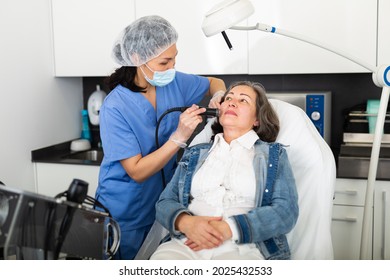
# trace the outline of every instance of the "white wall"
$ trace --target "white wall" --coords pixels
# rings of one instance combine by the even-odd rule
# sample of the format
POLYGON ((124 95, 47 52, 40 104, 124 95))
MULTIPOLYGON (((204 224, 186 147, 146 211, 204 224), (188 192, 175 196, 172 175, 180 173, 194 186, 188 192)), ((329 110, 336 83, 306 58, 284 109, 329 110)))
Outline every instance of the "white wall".
POLYGON ((34 172, 30 151, 79 137, 81 129, 80 112, 82 108, 82 78, 54 78, 54 63, 52 43, 50 0, 2 0, 0 10, 0 178, 6 185, 34 192, 34 172))

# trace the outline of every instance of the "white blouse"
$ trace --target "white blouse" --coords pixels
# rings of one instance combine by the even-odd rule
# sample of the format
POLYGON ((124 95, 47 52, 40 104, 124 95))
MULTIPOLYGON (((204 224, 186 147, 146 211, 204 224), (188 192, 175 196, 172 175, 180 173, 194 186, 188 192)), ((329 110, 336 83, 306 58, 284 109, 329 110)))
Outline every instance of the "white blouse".
POLYGON ((233 221, 227 218, 233 215, 243 214, 254 208, 255 204, 256 182, 253 168, 254 144, 260 137, 252 130, 232 141, 229 145, 224 139, 221 133, 216 135, 214 143, 205 162, 194 175, 192 181, 191 194, 193 198, 188 208, 196 215, 205 216, 222 216, 230 225, 233 235, 233 240, 237 239, 237 230, 233 221))

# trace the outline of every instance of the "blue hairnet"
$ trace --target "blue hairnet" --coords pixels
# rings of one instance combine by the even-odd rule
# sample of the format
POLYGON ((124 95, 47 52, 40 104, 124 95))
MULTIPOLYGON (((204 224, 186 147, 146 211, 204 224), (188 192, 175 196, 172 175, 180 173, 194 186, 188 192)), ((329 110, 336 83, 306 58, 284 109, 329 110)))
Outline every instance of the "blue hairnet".
POLYGON ((114 45, 112 53, 115 62, 123 66, 139 66, 158 56, 178 41, 178 33, 170 23, 162 17, 152 15, 154 16, 147 16, 139 18, 124 29, 121 33, 114 45))

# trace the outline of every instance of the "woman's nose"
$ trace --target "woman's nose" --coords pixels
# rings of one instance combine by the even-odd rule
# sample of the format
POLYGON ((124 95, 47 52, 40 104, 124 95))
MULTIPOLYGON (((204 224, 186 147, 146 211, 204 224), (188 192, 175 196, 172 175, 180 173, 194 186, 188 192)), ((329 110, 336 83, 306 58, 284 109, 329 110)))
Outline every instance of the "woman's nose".
POLYGON ((230 100, 229 101, 228 106, 231 107, 236 107, 237 106, 235 101, 232 99, 230 100))

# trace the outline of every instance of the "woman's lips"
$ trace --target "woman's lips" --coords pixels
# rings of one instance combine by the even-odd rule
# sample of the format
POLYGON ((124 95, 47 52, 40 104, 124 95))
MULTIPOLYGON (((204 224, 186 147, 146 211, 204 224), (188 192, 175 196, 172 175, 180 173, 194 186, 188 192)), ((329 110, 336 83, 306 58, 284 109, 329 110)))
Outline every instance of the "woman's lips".
POLYGON ((234 111, 230 110, 229 110, 225 112, 225 115, 232 115, 237 116, 237 115, 234 111))

